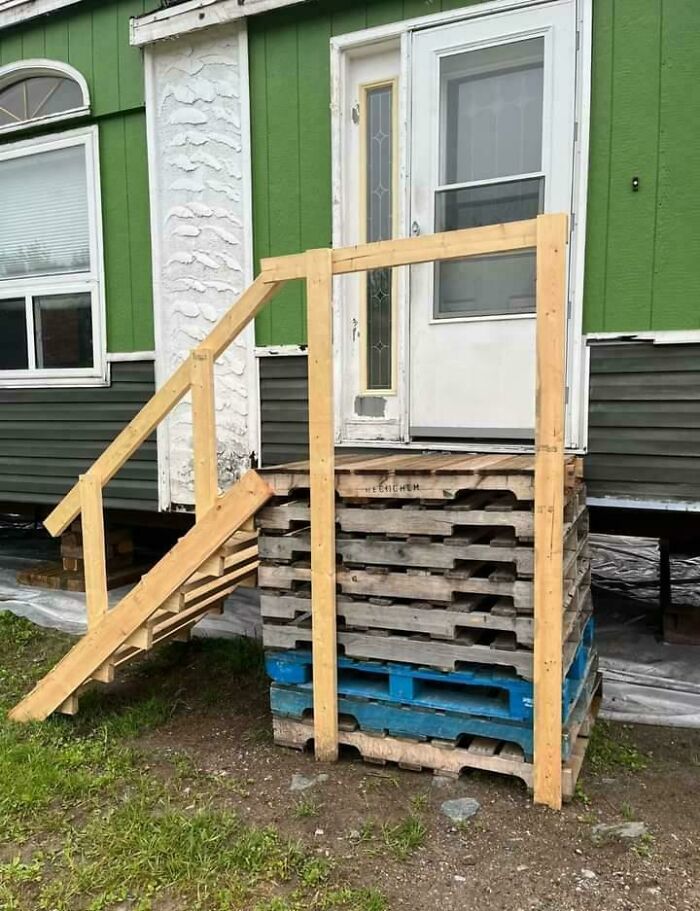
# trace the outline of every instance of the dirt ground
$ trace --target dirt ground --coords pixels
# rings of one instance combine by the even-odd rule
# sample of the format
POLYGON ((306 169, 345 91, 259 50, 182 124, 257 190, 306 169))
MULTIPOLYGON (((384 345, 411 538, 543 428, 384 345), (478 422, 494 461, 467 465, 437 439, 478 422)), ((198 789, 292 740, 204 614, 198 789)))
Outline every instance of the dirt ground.
MULTIPOLYGON (((82 721, 61 722, 62 744, 105 717, 120 717, 126 708, 160 706, 152 722, 122 734, 137 759, 140 778, 164 782, 186 811, 205 800, 210 809, 231 813, 252 827, 271 827, 283 837, 298 841, 309 855, 327 863, 350 889, 373 889, 372 896, 352 905, 307 888, 302 899, 290 899, 283 877, 266 885, 263 904, 257 895, 229 907, 280 909, 349 907, 380 911, 390 910, 493 911, 615 911, 696 909, 700 907, 700 732, 599 724, 575 800, 560 813, 533 807, 522 783, 477 772, 452 781, 390 767, 367 766, 353 756, 331 766, 317 764, 312 756, 273 745, 265 679, 258 656, 241 663, 220 660, 227 647, 195 643, 172 647, 99 692, 81 712, 82 721), (456 797, 475 797, 481 807, 471 820, 456 826, 440 810, 442 801, 456 797), (594 838, 595 824, 636 821, 645 823, 648 833, 635 839, 594 838), (313 781, 303 792, 290 789, 295 772, 313 781)), ((55 862, 67 850, 56 836, 64 822, 54 823, 52 833, 33 831, 31 844, 42 844, 42 873, 25 873, 30 885, 14 886, 8 877, 2 909, 184 909, 196 906, 184 900, 160 903, 154 885, 152 903, 79 897, 90 890, 85 883, 42 891, 50 877, 68 876, 55 862), (46 863, 47 844, 54 845, 50 864, 46 863), (62 900, 45 898, 62 892, 62 900)), ((12 835, 1 848, 6 870, 34 869, 27 835, 12 835)), ((32 631, 23 647, 32 657, 34 679, 52 655, 32 631)), ((123 792, 104 791, 89 811, 106 820, 123 792)), ((83 817, 70 816, 70 826, 86 825, 83 817)), ((68 642, 61 640, 55 649, 64 651, 68 642)), ((196 907, 214 907, 201 900, 196 907)))
POLYGON ((207 672, 193 655, 181 679, 181 706, 173 720, 139 740, 139 747, 154 759, 170 752, 185 752, 198 770, 242 782, 246 790, 232 799, 237 809, 257 824, 269 823, 341 863, 356 886, 372 884, 386 897, 388 909, 467 911, 487 907, 495 911, 619 909, 696 909, 700 907, 700 731, 599 724, 593 759, 584 768, 576 799, 559 814, 533 806, 520 781, 476 772, 453 781, 391 767, 368 766, 350 755, 334 766, 318 765, 312 756, 272 744, 265 681, 257 678, 222 685, 215 704, 201 704, 194 682, 207 672), (403 852, 388 848, 381 827, 400 827, 417 816, 426 828, 420 844, 403 852), (635 841, 597 839, 591 834, 594 824, 642 820, 648 828, 648 835, 635 841), (465 796, 476 798, 482 807, 473 819, 457 827, 439 811, 443 800, 465 796), (310 778, 323 774, 329 776, 300 794, 289 790, 295 772, 310 778))

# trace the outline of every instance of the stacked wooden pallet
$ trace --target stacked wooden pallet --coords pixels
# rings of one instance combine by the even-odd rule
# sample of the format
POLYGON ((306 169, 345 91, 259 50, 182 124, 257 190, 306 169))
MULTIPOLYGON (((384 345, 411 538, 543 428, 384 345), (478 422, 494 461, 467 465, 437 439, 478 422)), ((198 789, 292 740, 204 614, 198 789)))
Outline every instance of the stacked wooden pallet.
MULTIPOLYGON (((398 759, 405 764, 405 737, 414 738, 425 761, 408 762, 454 772, 455 761, 471 767, 475 748, 483 769, 485 749, 500 772, 507 758, 512 772, 531 782, 532 716, 496 715, 494 707, 516 685, 532 696, 534 621, 533 569, 534 563, 533 460, 528 456, 450 456, 346 457, 337 464, 336 555, 340 713, 352 719, 353 731, 342 732, 360 736, 364 756, 378 758, 366 739, 381 732, 386 744, 394 735, 403 739, 398 759), (450 762, 437 765, 424 746, 439 742, 450 747, 450 762), (426 704, 415 696, 427 689, 449 694, 426 704), (410 676, 411 688, 396 687, 410 676)), ((269 659, 276 738, 281 742, 302 746, 313 734, 307 723, 312 713, 309 653, 311 634, 308 474, 302 464, 265 473, 278 497, 258 514, 263 636, 269 659)), ((564 756, 569 762, 576 753, 576 735, 587 722, 597 686, 595 653, 591 638, 590 568, 587 547, 588 523, 583 490, 571 461, 565 500, 564 571, 564 756)))

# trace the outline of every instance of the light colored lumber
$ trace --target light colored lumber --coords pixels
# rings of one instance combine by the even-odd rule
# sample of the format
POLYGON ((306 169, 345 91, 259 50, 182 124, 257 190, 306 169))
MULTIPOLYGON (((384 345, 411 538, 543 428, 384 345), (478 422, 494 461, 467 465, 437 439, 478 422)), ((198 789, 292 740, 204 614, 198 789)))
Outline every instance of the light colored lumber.
POLYGON ((18 721, 39 720, 48 716, 85 682, 161 606, 163 602, 187 580, 194 570, 228 539, 237 528, 254 514, 272 495, 271 489, 255 471, 249 471, 215 503, 210 510, 142 579, 130 592, 95 625, 10 713, 12 719, 18 721))
MULTIPOLYGON (((536 245, 536 226, 535 219, 439 233, 417 237, 388 240, 341 248, 332 250, 332 274, 340 274, 435 261, 442 261, 486 254, 532 248, 536 245)), ((264 282, 276 282, 302 278, 306 273, 307 255, 312 252, 307 250, 307 254, 294 254, 261 260, 261 276, 264 282)))
MULTIPOLYGON (((185 361, 146 404, 136 416, 118 435, 91 467, 90 472, 94 474, 103 486, 110 480, 156 428, 161 421, 184 396, 190 388, 190 362, 185 361)), ((215 361, 245 327, 277 292, 282 285, 266 283, 259 276, 246 290, 231 309, 226 313, 199 347, 209 349, 215 361)), ((44 525, 53 537, 65 530, 78 514, 80 507, 79 489, 77 483, 44 521, 44 525)))
POLYGON ((333 761, 338 757, 337 664, 335 585, 335 489, 332 337, 332 279, 331 252, 328 248, 306 252, 310 479, 313 688, 315 753, 318 760, 333 761))
POLYGON ((79 477, 79 486, 82 521, 82 539, 87 617, 88 628, 92 627, 107 613, 108 603, 103 507, 101 486, 95 475, 89 472, 79 477))
POLYGON ((564 494, 565 472, 564 437, 565 404, 566 296, 566 265, 567 219, 566 215, 545 215, 537 218, 536 418, 534 576, 535 627, 534 650, 534 801, 560 810, 562 801, 562 691, 563 669, 562 641, 564 494))
POLYGON ((200 519, 211 507, 218 493, 217 449, 214 387, 214 363, 211 350, 204 348, 194 349, 190 356, 192 408, 195 504, 196 518, 200 519))

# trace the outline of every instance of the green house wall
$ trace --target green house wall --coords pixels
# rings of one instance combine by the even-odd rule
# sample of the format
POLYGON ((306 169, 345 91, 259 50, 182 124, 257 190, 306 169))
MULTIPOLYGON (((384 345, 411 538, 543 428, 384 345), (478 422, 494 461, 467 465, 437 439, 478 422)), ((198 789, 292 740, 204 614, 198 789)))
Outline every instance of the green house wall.
MULTIPOLYGON (((142 55, 140 49, 129 46, 129 18, 142 13, 153 5, 147 0, 89 0, 47 17, 42 17, 0 32, 0 66, 27 58, 47 58, 69 63, 85 76, 90 90, 92 113, 84 122, 98 124, 99 132, 108 352, 152 350, 154 346, 147 160, 142 55)), ((27 137, 14 133, 1 139, 2 144, 15 142, 27 137)), ((83 121, 74 121, 50 131, 55 132, 82 125, 83 121)))
MULTIPOLYGON (((700 2, 695 0, 594 0, 592 99, 584 326, 586 332, 700 329, 700 80, 700 54, 696 45, 700 29, 700 2), (640 191, 630 189, 633 176, 640 177, 640 191)), ((331 174, 329 41, 332 36, 380 24, 469 5, 465 0, 379 0, 363 3, 344 0, 323 1, 249 19, 253 177, 253 219, 256 258, 331 244, 331 174)), ((257 320, 258 344, 304 344, 306 340, 303 288, 290 286, 257 320)))

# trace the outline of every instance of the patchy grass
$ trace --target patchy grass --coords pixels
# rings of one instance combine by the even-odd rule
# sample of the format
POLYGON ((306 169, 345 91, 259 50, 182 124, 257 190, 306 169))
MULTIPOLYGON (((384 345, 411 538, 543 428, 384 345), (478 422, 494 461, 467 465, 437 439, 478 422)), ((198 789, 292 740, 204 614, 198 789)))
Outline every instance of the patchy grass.
POLYGON ((317 798, 309 795, 300 799, 296 804, 293 811, 294 816, 300 819, 317 817, 322 809, 323 805, 317 798))
POLYGON ((596 772, 603 774, 618 771, 623 769, 632 772, 637 772, 646 768, 648 764, 647 757, 642 753, 629 741, 624 730, 621 726, 616 726, 613 733, 613 728, 604 721, 599 720, 593 728, 586 757, 589 767, 596 772))
POLYGON ((412 853, 424 844, 427 829, 421 818, 412 812, 401 822, 394 825, 384 824, 380 829, 385 846, 400 860, 404 860, 412 853))
MULTIPOLYGON (((180 709, 181 666, 197 659, 207 670, 199 704, 203 710, 220 698, 222 681, 239 680, 241 687, 263 673, 262 652, 255 642, 206 640, 162 650, 145 666, 133 668, 120 688, 87 694, 77 718, 54 717, 41 724, 19 725, 7 721, 6 712, 68 649, 71 639, 3 613, 0 617, 0 852, 0 908, 5 911, 109 911, 125 904, 134 911, 156 911, 173 907, 204 911, 334 911, 385 911, 386 905, 378 892, 348 887, 330 862, 300 842, 284 838, 274 827, 251 825, 231 805, 231 796, 247 794, 241 783, 197 771, 186 753, 174 753, 154 771, 134 744, 136 738, 169 722, 180 709)), ((313 812, 310 801, 302 814, 313 812)))

